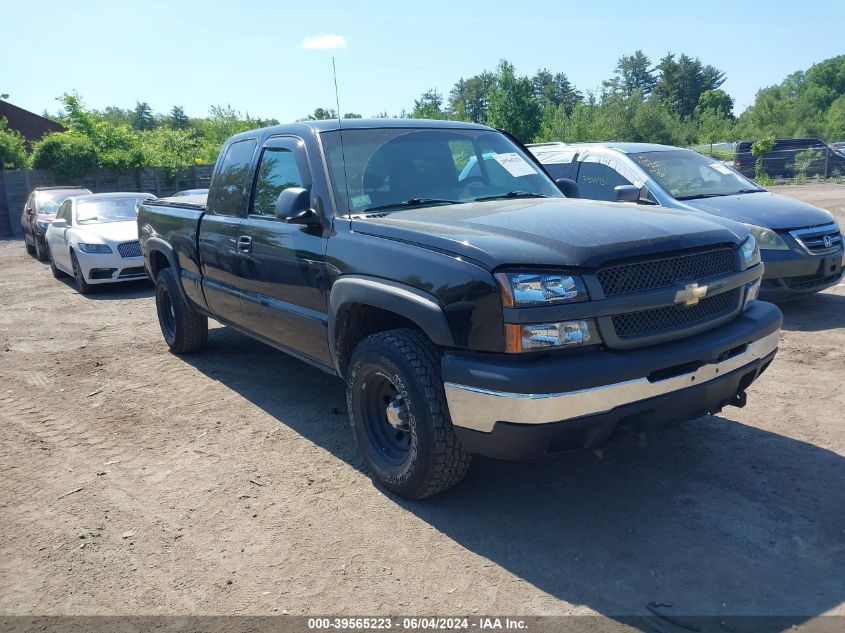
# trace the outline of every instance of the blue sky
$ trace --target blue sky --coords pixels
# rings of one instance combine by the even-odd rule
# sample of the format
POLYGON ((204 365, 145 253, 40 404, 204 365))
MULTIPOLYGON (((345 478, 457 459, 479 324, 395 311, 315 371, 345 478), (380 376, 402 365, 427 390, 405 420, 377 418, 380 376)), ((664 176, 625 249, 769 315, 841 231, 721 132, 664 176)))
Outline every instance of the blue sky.
POLYGON ((395 115, 430 87, 447 93, 456 80, 494 67, 501 58, 509 59, 523 75, 542 67, 565 72, 580 90, 596 89, 612 72, 618 56, 642 49, 655 62, 668 51, 685 52, 727 72, 725 88, 735 99, 738 112, 751 103, 758 88, 777 83, 789 73, 845 51, 845 2, 806 0, 802 2, 650 2, 590 0, 537 3, 489 0, 485 3, 372 1, 355 8, 351 2, 294 2, 259 0, 148 1, 24 2, 8 0, 0 13, 0 93, 10 93, 9 102, 37 112, 58 110, 57 95, 76 89, 89 107, 133 107, 138 100, 148 101, 155 111, 166 111, 176 103, 192 116, 204 116, 212 104, 228 105, 257 117, 288 121, 304 116, 318 106, 335 107, 330 57, 336 56, 341 110, 371 116, 383 110, 395 115), (304 39, 329 34, 340 36, 347 46, 333 49, 303 48, 304 39))

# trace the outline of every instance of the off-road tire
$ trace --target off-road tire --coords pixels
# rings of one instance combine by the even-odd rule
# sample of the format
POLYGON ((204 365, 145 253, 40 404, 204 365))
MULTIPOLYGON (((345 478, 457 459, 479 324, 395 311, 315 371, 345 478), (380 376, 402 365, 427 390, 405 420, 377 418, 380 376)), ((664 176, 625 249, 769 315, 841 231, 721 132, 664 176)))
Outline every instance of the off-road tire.
POLYGON ((411 329, 399 329, 374 334, 363 340, 356 348, 350 361, 347 382, 347 405, 353 433, 363 458, 375 480, 403 498, 415 500, 436 494, 456 485, 464 477, 470 466, 472 456, 463 448, 453 429, 444 392, 440 369, 440 355, 437 349, 421 332, 411 329), (368 384, 389 379, 406 406, 409 441, 407 455, 401 463, 388 459, 389 455, 368 430, 376 421, 367 413, 372 399, 367 391, 368 384))
POLYGON ((91 285, 86 282, 84 275, 79 265, 77 257, 75 253, 71 250, 71 258, 74 282, 76 288, 79 293, 83 295, 89 294, 91 291, 91 285))
POLYGON ((159 272, 155 282, 156 296, 156 307, 160 326, 166 342, 173 353, 178 354, 185 354, 198 351, 206 347, 208 332, 208 318, 189 305, 180 291, 176 277, 171 268, 167 267, 159 272))

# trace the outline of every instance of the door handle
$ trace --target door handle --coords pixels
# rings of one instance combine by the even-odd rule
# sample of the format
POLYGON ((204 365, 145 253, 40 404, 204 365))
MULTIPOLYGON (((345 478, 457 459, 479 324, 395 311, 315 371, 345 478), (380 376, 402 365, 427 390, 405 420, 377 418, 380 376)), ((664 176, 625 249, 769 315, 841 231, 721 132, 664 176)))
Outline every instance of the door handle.
POLYGON ((244 252, 248 253, 251 252, 252 246, 252 241, 251 237, 247 236, 240 236, 237 241, 237 248, 239 252, 244 252))

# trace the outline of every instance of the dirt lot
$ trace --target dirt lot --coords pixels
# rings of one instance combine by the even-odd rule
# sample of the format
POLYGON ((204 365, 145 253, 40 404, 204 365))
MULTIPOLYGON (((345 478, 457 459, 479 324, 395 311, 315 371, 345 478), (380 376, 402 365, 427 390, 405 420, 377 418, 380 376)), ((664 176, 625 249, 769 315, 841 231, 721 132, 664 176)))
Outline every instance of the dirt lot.
MULTIPOLYGON (((479 459, 461 487, 422 503, 407 503, 379 492, 362 469, 346 420, 342 382, 225 328, 212 329, 207 352, 182 359, 167 353, 156 320, 151 287, 144 283, 81 296, 68 284, 53 280, 48 267, 27 256, 20 241, 2 241, 0 253, 0 614, 442 614, 645 614, 649 602, 668 603, 666 614, 845 614, 845 285, 784 307, 785 323, 780 353, 766 375, 750 389, 748 407, 694 421, 649 440, 648 446, 609 448, 601 461, 591 454, 561 456, 536 463, 511 464, 479 459)), ((845 185, 807 185, 779 191, 824 206, 845 222, 845 185)))

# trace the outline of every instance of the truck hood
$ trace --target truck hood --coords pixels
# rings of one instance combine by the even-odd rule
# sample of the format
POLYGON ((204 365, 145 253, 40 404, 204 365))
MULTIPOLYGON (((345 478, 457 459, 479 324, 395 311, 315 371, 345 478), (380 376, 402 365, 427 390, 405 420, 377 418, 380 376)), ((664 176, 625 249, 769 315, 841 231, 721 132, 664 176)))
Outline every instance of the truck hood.
POLYGON ((765 191, 761 192, 696 200, 680 201, 692 209, 740 222, 752 224, 772 229, 791 229, 826 224, 834 221, 833 216, 827 211, 792 198, 765 191))
POLYGON ((594 267, 611 260, 716 244, 739 244, 748 236, 747 228, 737 223, 711 216, 670 209, 629 204, 556 198, 491 201, 419 208, 393 212, 384 217, 354 218, 350 227, 355 231, 415 244, 471 259, 490 269, 503 265, 538 265, 594 267))

